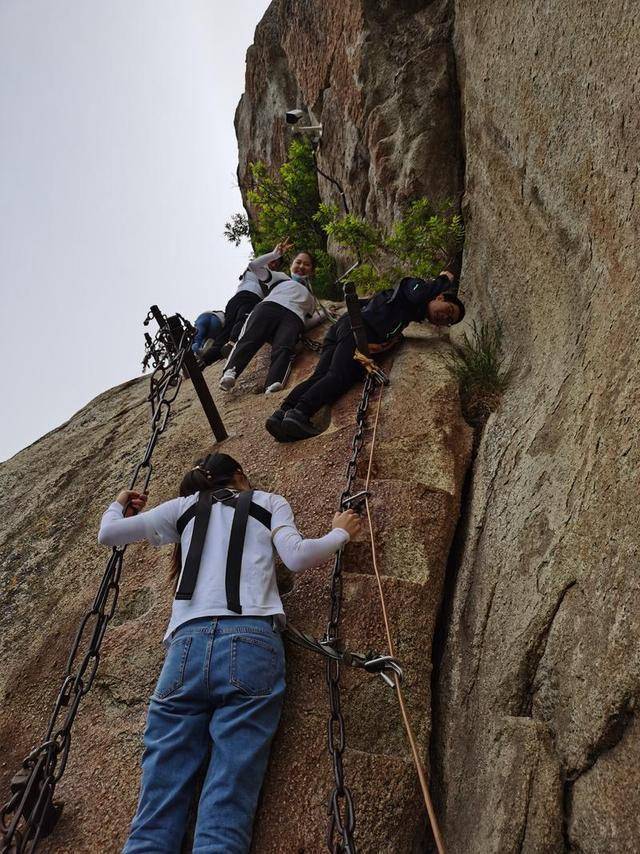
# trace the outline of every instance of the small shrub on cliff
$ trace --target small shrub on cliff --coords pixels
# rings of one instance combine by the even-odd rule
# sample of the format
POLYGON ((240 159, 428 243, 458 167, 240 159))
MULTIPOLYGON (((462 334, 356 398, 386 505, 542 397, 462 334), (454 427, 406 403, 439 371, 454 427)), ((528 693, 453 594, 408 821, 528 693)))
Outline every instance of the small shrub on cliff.
POLYGON ((255 213, 253 218, 237 213, 226 223, 224 233, 228 240, 238 245, 243 238, 249 238, 257 255, 270 251, 279 240, 288 235, 297 250, 304 248, 313 251, 317 261, 314 289, 318 296, 330 298, 340 297, 335 288, 335 264, 327 252, 327 236, 331 237, 340 249, 360 259, 362 264, 349 276, 361 294, 374 292, 395 285, 402 276, 410 275, 428 278, 436 275, 462 246, 463 230, 461 219, 448 201, 435 205, 425 198, 414 201, 388 234, 356 214, 343 214, 337 205, 321 204, 312 148, 306 140, 293 140, 289 147, 287 160, 274 176, 263 162, 250 164, 251 186, 247 193, 247 200, 255 213))
POLYGON ((327 233, 343 251, 350 252, 363 261, 350 277, 361 293, 369 293, 395 285, 401 277, 409 275, 427 278, 436 276, 449 260, 453 258, 462 245, 464 235, 461 217, 454 211, 449 201, 434 205, 429 199, 421 198, 410 204, 402 218, 395 223, 389 234, 373 226, 363 218, 353 214, 341 216, 337 207, 332 205, 321 205, 316 217, 327 233))
POLYGON ((270 173, 264 162, 250 164, 251 186, 247 193, 247 200, 256 214, 251 220, 246 214, 235 213, 225 225, 224 236, 237 246, 243 238, 249 238, 257 255, 271 251, 277 242, 288 236, 296 250, 307 249, 314 253, 317 263, 314 290, 319 297, 334 297, 335 264, 326 252, 327 237, 323 228, 316 218, 320 205, 318 185, 311 146, 306 140, 293 140, 289 146, 287 160, 274 175, 270 173))
POLYGON ((511 377, 511 367, 505 365, 502 349, 502 329, 500 325, 473 322, 471 334, 465 333, 461 342, 454 351, 443 357, 450 370, 459 382, 461 400, 464 416, 474 427, 482 426, 491 413, 497 408, 501 397, 508 385, 511 377))

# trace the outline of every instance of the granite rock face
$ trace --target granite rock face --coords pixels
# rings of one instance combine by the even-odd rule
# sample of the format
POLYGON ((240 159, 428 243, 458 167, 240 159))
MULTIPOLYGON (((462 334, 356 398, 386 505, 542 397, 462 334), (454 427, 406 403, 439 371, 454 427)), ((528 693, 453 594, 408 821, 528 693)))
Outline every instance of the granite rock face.
MULTIPOLYGON (((91 603, 110 551, 96 542, 100 514, 128 478, 148 439, 147 382, 136 380, 101 395, 66 424, 0 466, 2 583, 0 614, 0 704, 1 782, 3 794, 22 757, 42 738, 77 623, 91 603)), ((430 648, 443 585, 447 555, 458 516, 461 487, 470 452, 470 432, 460 415, 457 392, 439 356, 447 343, 418 328, 387 363, 393 384, 382 398, 371 485, 379 562, 399 659, 405 667, 405 693, 421 748, 426 757, 430 730, 430 648)), ((56 795, 66 801, 62 820, 40 849, 58 854, 120 851, 136 804, 145 709, 163 658, 161 640, 172 600, 167 576, 170 552, 138 544, 127 549, 118 611, 106 634, 96 683, 83 702, 75 725, 70 762, 56 795)), ((286 495, 306 536, 319 536, 328 529, 343 485, 360 391, 357 387, 324 416, 328 429, 312 441, 279 446, 264 430, 263 423, 285 393, 268 397, 259 393, 267 370, 264 356, 245 372, 232 394, 216 392, 220 368, 214 365, 205 372, 230 435, 220 448, 242 461, 255 487, 286 495)), ((327 821, 326 806, 334 782, 326 745, 328 709, 323 661, 309 652, 288 648, 288 694, 256 824, 253 849, 257 852, 323 851, 327 821)), ((342 704, 347 726, 346 774, 357 801, 360 850, 408 853, 425 828, 420 797, 393 690, 376 678, 345 669, 342 704)), ((211 447, 208 426, 189 383, 181 389, 168 426, 155 451, 150 505, 174 496, 183 471, 211 447)), ((342 636, 350 650, 386 650, 379 600, 365 533, 346 550, 342 636)), ((329 609, 330 564, 283 580, 288 617, 301 628, 322 637, 329 609)), ((309 374, 316 356, 305 350, 296 361, 291 384, 309 374)), ((356 484, 362 489, 371 437, 370 427, 356 484)))
MULTIPOLYGON (((458 198, 462 187, 462 174, 457 86, 451 39, 452 3, 447 0, 384 0, 378 3, 367 0, 308 0, 274 0, 256 31, 254 45, 249 49, 246 88, 235 117, 239 144, 239 180, 242 188, 248 184, 248 164, 261 159, 274 168, 285 160, 287 140, 291 138, 284 121, 284 110, 294 107, 309 108, 313 120, 324 124, 318 162, 321 168, 343 185, 351 211, 368 215, 381 224, 390 224, 407 202, 425 194, 434 200, 458 198)), ((320 190, 323 201, 340 201, 333 186, 320 177, 320 190)))
MULTIPOLYGON (((288 66, 288 85, 324 124, 321 164, 344 184, 352 208, 387 226, 406 197, 457 193, 465 165, 463 205, 467 232, 462 290, 472 317, 501 322, 515 371, 512 386, 484 431, 465 501, 465 515, 451 559, 435 657, 435 728, 432 751, 447 845, 455 852, 640 851, 636 708, 640 687, 639 622, 636 609, 639 536, 635 520, 638 456, 638 218, 636 205, 640 131, 637 106, 639 18, 625 0, 595 7, 574 2, 458 1, 454 3, 273 3, 270 10, 288 66)), ((240 132, 240 172, 278 129, 249 86, 238 113, 254 136, 240 132)), ((268 57, 269 45, 259 37, 253 50, 268 57)), ((393 460, 411 449, 397 442, 393 460)), ((284 145, 271 162, 275 167, 284 155, 284 145)))
POLYGON ((640 619, 638 615, 638 419, 640 415, 637 179, 640 156, 640 127, 638 114, 640 19, 632 5, 621 1, 595 7, 574 2, 458 2, 456 6, 455 43, 461 82, 466 157, 464 294, 477 316, 501 321, 516 374, 500 410, 488 423, 475 464, 465 531, 460 533, 457 570, 437 686, 436 751, 446 838, 452 850, 478 854, 529 851, 631 852, 640 850, 637 703, 640 692, 640 619))
MULTIPOLYGON (((567 0, 456 1, 274 0, 259 27, 248 55, 247 90, 236 113, 242 182, 253 159, 278 167, 286 153, 285 108, 305 105, 325 125, 319 164, 344 184, 351 208, 386 226, 413 196, 462 196, 467 232, 462 291, 472 317, 502 322, 514 374, 511 386, 483 433, 454 537, 471 437, 460 418, 456 392, 436 356, 445 343, 417 334, 386 362, 393 382, 383 398, 373 473, 373 502, 380 560, 421 750, 431 752, 433 781, 448 852, 475 854, 640 851, 640 734, 636 712, 640 688, 637 504, 640 412, 637 184, 639 156, 640 18, 627 0, 596 5, 567 0)), ((67 424, 0 467, 2 583, 0 606, 2 784, 42 733, 75 625, 91 600, 106 554, 94 542, 101 509, 126 479, 146 440, 146 388, 137 380, 99 397, 67 424)), ((70 764, 59 793, 68 802, 56 835, 43 850, 85 852, 118 851, 135 804, 144 707, 163 655, 158 642, 169 608, 165 556, 144 546, 128 550, 121 605, 107 636, 97 683, 82 708, 70 764)), ((289 695, 255 831, 255 852, 322 852, 331 770, 325 751, 326 703, 322 662, 294 648, 289 653, 289 695)), ((422 849, 420 801, 392 693, 356 672, 345 672, 346 770, 357 800, 359 851, 413 853, 422 849)), ((256 486, 288 495, 306 534, 321 534, 336 504, 351 440, 357 391, 335 406, 322 436, 301 445, 274 446, 260 426, 275 402, 250 393, 265 369, 259 363, 220 404, 231 435, 224 447, 249 464, 256 486)), ((206 422, 188 386, 178 399, 172 424, 157 451, 153 501, 171 497, 183 469, 209 445, 206 422)), ((352 649, 384 648, 369 550, 363 538, 347 549, 344 638, 352 649)), ((290 618, 320 635, 326 619, 329 566, 300 576, 285 600, 290 618)), ((307 374, 313 357, 301 355, 291 383, 307 374)), ((331 186, 321 181, 323 200, 335 199, 331 186)), ((213 388, 219 371, 212 366, 206 374, 213 388)))

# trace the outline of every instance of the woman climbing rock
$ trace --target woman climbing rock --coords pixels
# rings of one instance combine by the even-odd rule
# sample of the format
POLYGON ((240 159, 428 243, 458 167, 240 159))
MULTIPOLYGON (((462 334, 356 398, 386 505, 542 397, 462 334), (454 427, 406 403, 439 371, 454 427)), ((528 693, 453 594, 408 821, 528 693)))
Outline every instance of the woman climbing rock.
POLYGON ((303 539, 296 527, 291 507, 282 496, 252 489, 240 465, 227 454, 213 454, 199 461, 183 478, 178 497, 143 513, 146 495, 124 490, 102 515, 99 542, 113 547, 144 540, 156 546, 173 543, 176 593, 165 637, 166 658, 148 709, 139 803, 124 853, 180 852, 197 774, 211 749, 198 807, 193 852, 244 854, 249 850, 254 816, 271 745, 279 721, 285 686, 284 652, 277 619, 283 612, 275 577, 274 548, 289 569, 297 571, 323 563, 359 532, 360 519, 352 510, 335 514, 330 532, 318 539, 303 539))
POLYGON ((273 393, 282 389, 286 382, 294 355, 295 346, 304 329, 319 323, 324 315, 317 309, 315 298, 310 288, 310 282, 315 270, 315 261, 309 252, 301 251, 294 258, 290 268, 291 276, 275 286, 251 314, 225 367, 220 383, 221 390, 229 391, 250 361, 265 343, 270 343, 272 347, 270 368, 267 376, 265 393, 273 393))
POLYGON ((215 338, 220 334, 225 325, 225 314, 221 311, 212 310, 201 313, 196 319, 194 323, 195 330, 196 330, 192 344, 192 351, 203 359, 204 354, 209 351, 214 342, 215 338))
POLYGON ((211 346, 200 355, 204 364, 208 365, 228 355, 239 336, 245 322, 250 313, 262 300, 273 286, 279 282, 288 279, 288 275, 280 271, 283 256, 293 247, 286 237, 272 251, 250 261, 246 270, 241 276, 236 292, 226 306, 224 314, 226 319, 223 328, 216 335, 211 346))
MULTIPOLYGON (((309 438, 319 434, 320 430, 311 422, 311 417, 324 405, 333 403, 364 376, 365 369, 354 357, 356 346, 349 317, 345 315, 327 332, 320 358, 312 375, 294 388, 281 405, 266 421, 266 429, 279 441, 294 441, 309 438)), ((464 306, 456 294, 457 284, 456 273, 446 270, 433 280, 427 281, 416 278, 403 278, 396 289, 386 289, 370 299, 362 310, 362 316, 371 353, 388 349, 400 341, 402 331, 409 323, 428 321, 437 326, 454 325, 464 318, 464 306)))

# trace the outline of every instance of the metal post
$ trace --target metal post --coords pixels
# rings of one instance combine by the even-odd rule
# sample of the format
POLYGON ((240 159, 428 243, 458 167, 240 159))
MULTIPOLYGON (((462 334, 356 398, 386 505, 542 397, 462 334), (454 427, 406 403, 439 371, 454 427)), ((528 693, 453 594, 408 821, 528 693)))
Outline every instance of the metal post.
MULTIPOLYGON (((182 364, 185 375, 191 380, 212 430, 215 438, 219 442, 223 441, 228 435, 200 368, 191 349, 189 347, 185 352, 182 364)), ((145 322, 146 326, 152 316, 154 318, 161 330, 165 329, 170 340, 165 343, 176 351, 180 348, 185 330, 191 328, 190 324, 178 315, 165 317, 157 305, 151 305, 150 310, 150 315, 145 322)))
MULTIPOLYGON (((215 437, 218 442, 224 441, 228 435, 202 372, 195 358, 193 351, 189 348, 185 353, 183 364, 196 392, 215 437)), ((176 347, 184 330, 182 324, 177 314, 166 318, 166 323, 176 347)), ((152 306, 151 310, 157 320, 158 318, 156 312, 160 313, 156 306, 152 306)), ((164 325, 165 321, 163 317, 162 324, 164 325)))
POLYGON ((195 390, 198 396, 215 437, 219 443, 228 437, 228 434, 212 397, 205 379, 192 351, 190 349, 185 355, 183 363, 187 370, 195 390))

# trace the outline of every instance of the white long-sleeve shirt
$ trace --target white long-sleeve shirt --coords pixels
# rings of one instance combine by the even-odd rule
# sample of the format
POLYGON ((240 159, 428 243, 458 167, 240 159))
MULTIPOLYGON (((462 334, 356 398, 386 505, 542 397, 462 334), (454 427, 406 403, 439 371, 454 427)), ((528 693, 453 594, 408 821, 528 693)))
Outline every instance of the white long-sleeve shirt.
POLYGON ((315 298, 313 294, 310 290, 304 283, 288 278, 275 286, 264 299, 265 302, 275 302, 294 312, 302 321, 305 324, 311 316, 313 316, 316 309, 315 298))
POLYGON ((271 287, 275 284, 288 278, 287 274, 277 271, 273 271, 267 266, 271 262, 277 260, 282 256, 275 250, 251 260, 237 287, 237 292, 244 291, 249 291, 263 298, 265 288, 271 287))
MULTIPOLYGON (((323 563, 349 541, 349 533, 338 527, 319 539, 304 539, 296 527, 291 507, 282 496, 255 490, 252 500, 271 513, 271 530, 250 515, 247 524, 240 576, 240 602, 244 616, 267 616, 284 613, 276 582, 274 548, 290 571, 298 571, 323 563)), ((225 585, 226 561, 234 508, 215 502, 213 506, 202 553, 197 581, 191 600, 174 600, 171 617, 164 640, 168 639, 174 630, 188 620, 210 616, 238 616, 227 608, 225 585)), ((176 522, 189 506, 197 501, 199 492, 191 496, 170 500, 132 517, 123 517, 124 508, 116 501, 103 513, 98 538, 100 543, 109 546, 122 546, 147 539, 154 546, 181 542, 183 570, 190 544, 195 521, 189 521, 180 537, 176 522)))

